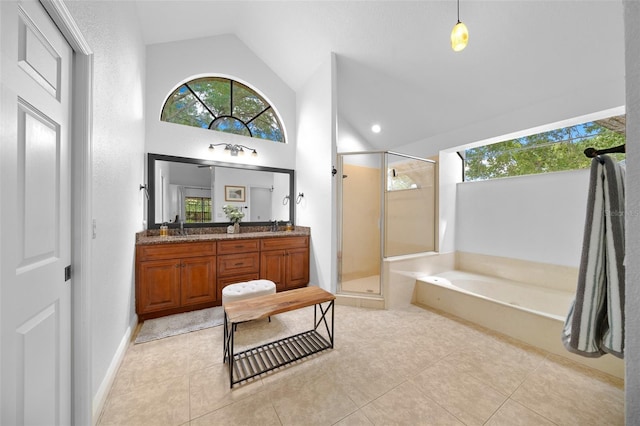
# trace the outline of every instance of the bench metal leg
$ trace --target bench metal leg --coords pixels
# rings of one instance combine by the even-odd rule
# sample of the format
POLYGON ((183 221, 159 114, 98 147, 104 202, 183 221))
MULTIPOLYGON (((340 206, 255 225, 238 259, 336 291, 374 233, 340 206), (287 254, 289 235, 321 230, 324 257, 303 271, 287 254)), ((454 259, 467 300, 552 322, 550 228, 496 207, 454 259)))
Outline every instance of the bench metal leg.
POLYGON ((234 336, 237 324, 231 323, 225 312, 224 321, 224 349, 223 362, 229 364, 229 377, 230 387, 232 387, 234 383, 233 375, 234 363, 234 336))
POLYGON ((333 348, 334 346, 334 301, 330 301, 326 307, 327 308, 323 308, 322 304, 318 304, 314 305, 314 331, 323 323, 324 323, 327 334, 330 340, 330 347, 333 348), (329 329, 329 327, 326 316, 329 310, 331 308, 331 325, 329 329), (321 314, 319 320, 317 317, 319 309, 321 314))

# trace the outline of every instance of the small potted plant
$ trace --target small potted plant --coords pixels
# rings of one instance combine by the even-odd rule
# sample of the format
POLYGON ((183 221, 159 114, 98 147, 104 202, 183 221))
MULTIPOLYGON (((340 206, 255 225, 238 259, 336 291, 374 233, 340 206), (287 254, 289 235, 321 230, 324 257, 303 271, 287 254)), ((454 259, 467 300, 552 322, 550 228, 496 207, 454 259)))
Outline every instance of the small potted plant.
POLYGON ((244 216, 244 212, 241 211, 241 207, 230 205, 224 205, 223 210, 225 214, 231 223, 233 227, 233 233, 240 233, 239 224, 244 216))

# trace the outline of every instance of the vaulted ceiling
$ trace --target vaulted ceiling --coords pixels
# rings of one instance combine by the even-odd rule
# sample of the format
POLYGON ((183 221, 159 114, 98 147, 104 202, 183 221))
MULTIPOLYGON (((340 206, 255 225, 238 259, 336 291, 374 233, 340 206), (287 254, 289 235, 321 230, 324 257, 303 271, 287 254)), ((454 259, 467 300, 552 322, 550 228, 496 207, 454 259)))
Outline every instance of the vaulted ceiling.
POLYGON ((149 44, 224 34, 235 34, 295 91, 300 88, 333 51, 337 56, 338 110, 341 118, 378 149, 389 149, 451 131, 457 127, 497 117, 509 111, 584 90, 621 77, 624 73, 624 32, 621 0, 587 1, 570 0, 500 1, 461 0, 460 17, 470 30, 469 46, 461 52, 453 52, 448 39, 456 18, 456 0, 420 1, 165 1, 137 0, 137 6, 145 43, 149 44), (380 123, 384 131, 373 136, 369 129, 374 122, 380 123))

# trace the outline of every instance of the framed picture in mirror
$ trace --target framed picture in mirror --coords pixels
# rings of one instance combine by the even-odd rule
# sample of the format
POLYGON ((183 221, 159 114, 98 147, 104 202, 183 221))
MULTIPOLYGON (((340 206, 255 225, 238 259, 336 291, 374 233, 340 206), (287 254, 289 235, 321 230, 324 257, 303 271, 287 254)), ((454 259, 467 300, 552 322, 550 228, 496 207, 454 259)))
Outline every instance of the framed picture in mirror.
POLYGON ((237 186, 225 185, 225 201, 238 202, 245 202, 245 186, 237 186))

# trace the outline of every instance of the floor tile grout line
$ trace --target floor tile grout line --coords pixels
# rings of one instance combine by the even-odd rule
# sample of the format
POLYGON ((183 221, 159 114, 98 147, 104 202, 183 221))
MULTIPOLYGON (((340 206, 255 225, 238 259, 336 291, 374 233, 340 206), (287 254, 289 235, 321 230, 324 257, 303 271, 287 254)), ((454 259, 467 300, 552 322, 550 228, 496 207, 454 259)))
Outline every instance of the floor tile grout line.
MULTIPOLYGON (((421 395, 431 401, 439 407, 444 410, 463 424, 467 425, 466 424, 465 421, 445 407, 423 392, 420 388, 420 387, 416 386, 421 395)), ((413 382, 409 379, 407 379, 408 382, 411 383, 413 382)))
POLYGON ((534 375, 537 371, 541 369, 547 360, 549 360, 550 354, 549 352, 545 351, 546 352, 545 356, 535 368, 527 374, 520 384, 516 388, 513 392, 509 395, 508 400, 513 402, 538 415, 557 426, 557 423, 550 419, 545 415, 539 412, 532 407, 530 407, 523 403, 517 400, 512 398, 517 391, 522 387, 527 380, 534 375))
POLYGON ((553 424, 558 426, 562 426, 556 422, 548 418, 548 417, 532 408, 527 406, 521 402, 513 399, 510 397, 508 400, 519 405, 524 408, 532 412, 548 421, 553 424))

